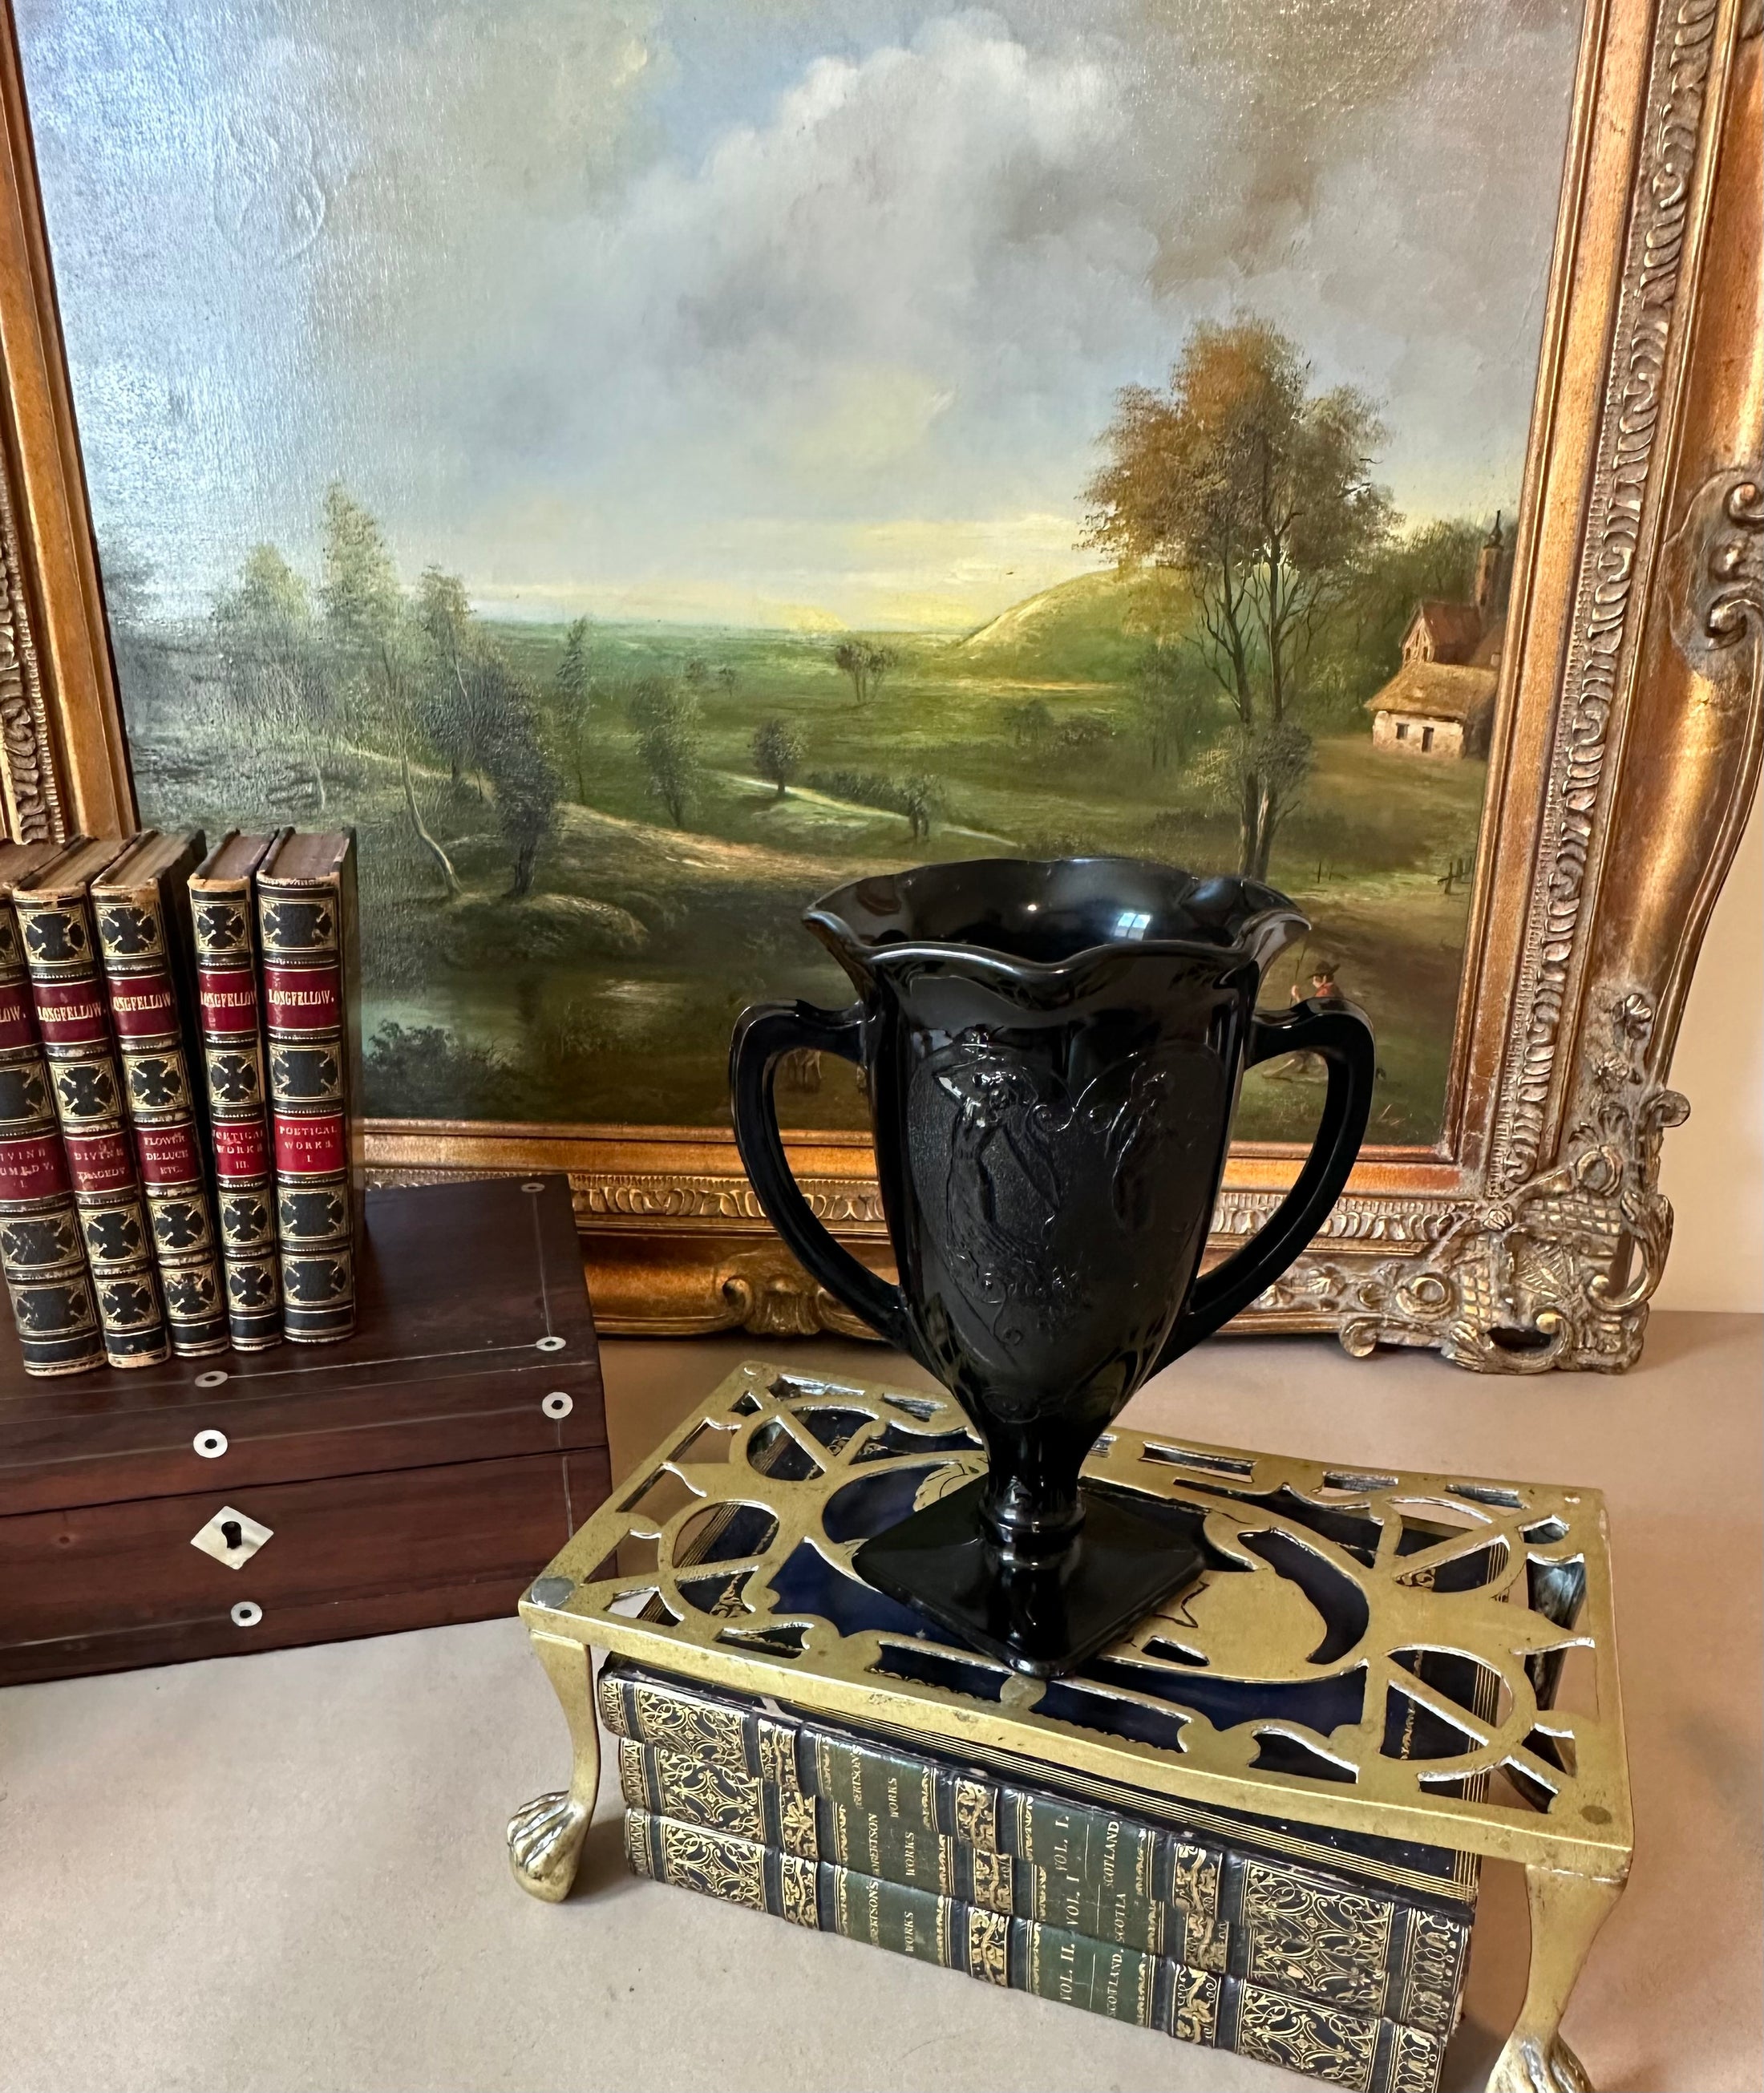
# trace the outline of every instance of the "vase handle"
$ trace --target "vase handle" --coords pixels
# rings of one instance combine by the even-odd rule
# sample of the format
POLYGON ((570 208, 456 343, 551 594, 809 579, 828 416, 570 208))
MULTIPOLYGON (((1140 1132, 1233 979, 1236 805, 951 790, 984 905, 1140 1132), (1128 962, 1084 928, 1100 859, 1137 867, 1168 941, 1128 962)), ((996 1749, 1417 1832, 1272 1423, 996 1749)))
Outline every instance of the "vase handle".
POLYGON ((1319 1055, 1327 1065, 1328 1085, 1319 1130, 1298 1178, 1266 1224, 1252 1238, 1196 1282, 1152 1370, 1159 1372, 1244 1309, 1285 1272, 1308 1245, 1344 1187, 1358 1155, 1369 1118, 1376 1069, 1374 1033, 1363 1011, 1343 999, 1308 1000, 1276 1016, 1253 1016, 1245 1067, 1289 1052, 1308 1051, 1319 1055))
POLYGON ((737 1020, 731 1043, 730 1075, 735 1135, 740 1157, 767 1218, 809 1275, 886 1341, 911 1356, 917 1349, 900 1288, 882 1280, 844 1248, 815 1216, 789 1168, 777 1118, 774 1080, 778 1061, 796 1050, 829 1051, 864 1068, 865 1019, 862 1004, 832 1012, 801 1001, 751 1007, 737 1020))

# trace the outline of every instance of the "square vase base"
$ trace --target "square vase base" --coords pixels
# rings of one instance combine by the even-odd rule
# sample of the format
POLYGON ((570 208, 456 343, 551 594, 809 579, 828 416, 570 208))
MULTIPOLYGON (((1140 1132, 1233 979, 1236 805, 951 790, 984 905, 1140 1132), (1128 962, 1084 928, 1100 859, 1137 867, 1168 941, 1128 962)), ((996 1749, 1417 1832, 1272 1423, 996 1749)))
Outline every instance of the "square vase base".
POLYGON ((1073 1555, 1056 1569, 1027 1570, 1001 1565, 978 1517, 986 1478, 980 1477, 862 1544, 853 1565, 871 1586, 914 1609, 975 1649, 1031 1676, 1048 1679, 1070 1671, 1197 1578, 1205 1565, 1201 1549, 1167 1525, 1135 1510, 1117 1493, 1082 1488, 1086 1518, 1073 1555))

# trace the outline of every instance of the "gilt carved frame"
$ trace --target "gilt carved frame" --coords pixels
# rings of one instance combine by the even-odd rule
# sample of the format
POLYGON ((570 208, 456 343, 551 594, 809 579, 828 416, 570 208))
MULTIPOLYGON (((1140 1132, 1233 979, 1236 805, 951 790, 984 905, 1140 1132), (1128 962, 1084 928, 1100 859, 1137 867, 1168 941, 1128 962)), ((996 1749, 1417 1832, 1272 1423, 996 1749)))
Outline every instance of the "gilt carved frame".
MULTIPOLYGON (((1764 410, 1759 0, 1590 0, 1574 102, 1526 472, 1521 531, 1443 1136, 1437 1146, 1371 1150, 1315 1247, 1237 1326, 1265 1331, 1334 1330, 1355 1354, 1385 1342, 1425 1346, 1476 1370, 1620 1369, 1636 1359, 1672 1224, 1657 1182, 1662 1137, 1688 1109, 1666 1081, 1692 964, 1757 785, 1764 696, 1764 410)), ((7 833, 23 838, 128 832, 137 821, 10 14, 0 37, 0 769, 7 833)), ((771 1237, 726 1132, 379 1120, 368 1128, 370 1167, 384 1181, 567 1169, 601 1328, 680 1335, 743 1328, 767 1337, 856 1328, 771 1237)), ((794 1140, 791 1156, 815 1211, 872 1263, 888 1256, 879 1198, 863 1138, 827 1133, 794 1140)), ((1244 1143, 1233 1150, 1215 1225, 1215 1254, 1259 1225, 1298 1168, 1290 1148, 1244 1143)))

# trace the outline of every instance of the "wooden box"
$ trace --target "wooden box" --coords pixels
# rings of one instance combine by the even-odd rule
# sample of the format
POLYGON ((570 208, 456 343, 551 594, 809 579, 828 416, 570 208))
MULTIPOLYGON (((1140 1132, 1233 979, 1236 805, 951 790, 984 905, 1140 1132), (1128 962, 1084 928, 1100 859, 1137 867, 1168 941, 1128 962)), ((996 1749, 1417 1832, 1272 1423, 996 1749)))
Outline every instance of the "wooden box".
POLYGON ((553 1175, 368 1192, 358 1332, 350 1339, 43 1381, 24 1376, 10 1327, 0 1337, 0 1684, 115 1670, 512 1614, 526 1585, 607 1493, 609 1476, 599 1358, 566 1178, 553 1175))

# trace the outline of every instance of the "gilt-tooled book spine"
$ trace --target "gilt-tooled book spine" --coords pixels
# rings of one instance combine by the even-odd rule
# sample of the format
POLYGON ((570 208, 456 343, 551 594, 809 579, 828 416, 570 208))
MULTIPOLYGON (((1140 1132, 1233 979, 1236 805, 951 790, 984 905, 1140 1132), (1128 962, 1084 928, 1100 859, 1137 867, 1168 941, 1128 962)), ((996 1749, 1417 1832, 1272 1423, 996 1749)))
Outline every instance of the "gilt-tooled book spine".
MULTIPOLYGON (((67 1164, 37 1027, 11 895, 12 878, 0 867, 0 1255, 26 1372, 48 1377, 79 1372, 104 1363, 104 1350, 67 1164)), ((22 854, 24 847, 7 845, 4 851, 22 854)))
POLYGON ((285 1335, 298 1341, 333 1341, 353 1332, 356 1313, 355 1233, 360 1201, 352 1134, 352 956, 354 941, 355 867, 353 834, 334 838, 284 836, 267 856, 256 881, 277 1198, 276 1218, 285 1335))
POLYGON ((1058 1926, 1096 1939, 1220 1973, 1227 1969, 1229 1928, 1179 1904, 1144 1896, 1099 1875, 1086 1878, 1039 1867, 1022 1858, 927 1829, 922 1823, 806 1794, 795 1784, 793 1756, 781 1754, 779 1778, 761 1779, 622 1738, 618 1748, 622 1791, 626 1805, 781 1848, 802 1858, 832 1861, 888 1881, 937 1891, 980 1907, 1058 1926))
POLYGON ((955 1896, 867 1876, 856 1870, 630 1808, 625 1816, 626 1862, 635 1874, 823 1931, 831 1932, 1206 2047, 1227 2050, 1369 2093, 1435 2093, 1444 2052, 1441 2038, 1419 2028, 1288 1995, 1021 1916, 983 1909, 955 1896))
POLYGON ((85 853, 71 852, 47 869, 48 884, 17 890, 15 904, 108 1361, 113 1367, 132 1369, 164 1361, 169 1344, 142 1190, 124 1118, 118 1062, 101 977, 88 882, 123 847, 111 844, 107 856, 94 845, 85 853))
POLYGON ((195 833, 168 843, 182 845, 168 865, 146 876, 147 852, 139 847, 91 888, 93 912, 120 1064, 124 1109, 132 1129, 172 1350, 181 1357, 203 1356, 227 1349, 228 1335, 206 1160, 191 1070, 192 971, 188 952, 185 881, 202 854, 202 838, 195 833))
POLYGON ((276 838, 228 835, 191 876, 189 885, 197 965, 204 1078, 207 1096, 229 1337, 234 1349, 249 1352, 275 1346, 282 1338, 282 1301, 275 1222, 275 1197, 251 877, 276 838))
MULTIPOLYGON (((1033 1914, 1147 1948, 1161 1936, 1173 1944, 1174 1925, 1152 1906, 1180 1914, 1188 1959, 1273 1990, 1406 2023, 1444 2038, 1455 2024, 1468 1952, 1470 1913, 1390 1893, 1389 1888, 1253 1848, 996 1779, 814 1720, 775 1714, 613 1658, 603 1666, 597 1690, 602 1721, 618 1736, 678 1759, 709 1766, 765 1791, 752 1798, 769 1840, 821 1857, 819 1806, 875 1816, 1033 1867, 1044 1883, 1012 1895, 1042 1899, 1033 1914)), ((886 1850, 903 1850, 896 1831, 886 1850)))

